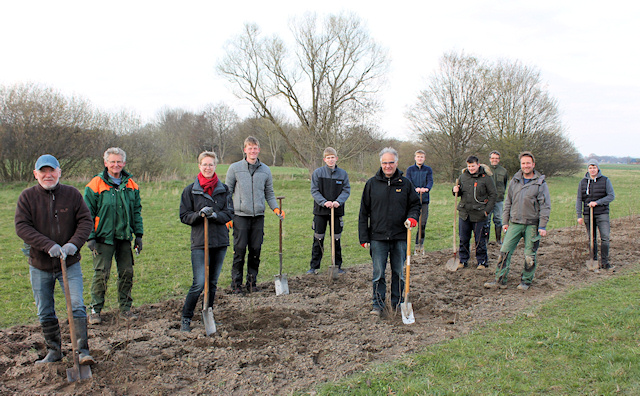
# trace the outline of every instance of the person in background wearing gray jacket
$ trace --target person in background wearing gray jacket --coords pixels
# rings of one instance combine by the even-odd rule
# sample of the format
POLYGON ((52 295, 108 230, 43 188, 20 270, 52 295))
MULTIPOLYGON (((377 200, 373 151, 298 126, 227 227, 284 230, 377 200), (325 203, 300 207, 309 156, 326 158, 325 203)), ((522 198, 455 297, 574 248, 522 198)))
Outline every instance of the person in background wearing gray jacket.
MULTIPOLYGON (((614 191, 610 179, 602 175, 596 160, 589 160, 587 172, 579 184, 577 194, 576 204, 577 220, 580 225, 585 224, 587 232, 591 232, 590 215, 590 208, 593 208, 594 221, 595 225, 594 234, 594 242, 596 239, 596 228, 600 235, 601 250, 601 258, 600 267, 606 270, 613 269, 609 262, 609 246, 610 228, 609 205, 615 198, 614 191)), ((597 260, 598 250, 597 243, 594 243, 593 254, 592 260, 597 260)))
POLYGON ((327 146, 323 154, 323 160, 326 165, 315 170, 312 175, 311 182, 311 194, 314 200, 313 219, 312 228, 314 232, 314 238, 310 268, 306 274, 317 274, 322 260, 324 248, 324 240, 327 226, 331 220, 331 207, 334 211, 335 262, 339 273, 345 272, 342 268, 342 259, 340 238, 343 228, 344 206, 350 195, 350 185, 347 172, 336 165, 338 159, 336 149, 327 146))
POLYGON ((231 275, 232 281, 231 285, 233 293, 238 294, 243 293, 242 282, 245 258, 248 246, 246 285, 247 292, 258 292, 256 285, 260 261, 261 247, 263 242, 264 226, 265 200, 274 213, 283 221, 285 214, 278 206, 273 188, 272 174, 268 166, 260 162, 258 158, 260 147, 258 139, 252 136, 245 138, 243 151, 246 159, 231 164, 228 169, 225 182, 233 199, 234 213, 233 224, 234 254, 231 275))
POLYGON ((505 234, 498 261, 496 272, 495 281, 485 283, 484 287, 490 289, 507 287, 507 277, 509 272, 511 257, 520 239, 524 238, 524 247, 525 261, 521 281, 517 288, 523 291, 528 290, 533 280, 536 267, 536 257, 541 238, 546 236, 546 226, 548 222, 551 209, 549 189, 544 176, 535 169, 535 160, 532 152, 524 152, 519 155, 521 169, 513 177, 509 185, 503 213, 503 227, 505 234))

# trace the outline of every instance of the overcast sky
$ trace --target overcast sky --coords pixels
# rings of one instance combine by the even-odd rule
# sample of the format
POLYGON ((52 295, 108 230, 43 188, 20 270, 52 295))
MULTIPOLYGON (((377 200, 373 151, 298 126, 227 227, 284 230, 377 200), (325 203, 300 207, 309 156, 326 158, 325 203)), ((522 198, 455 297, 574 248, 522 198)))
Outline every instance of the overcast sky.
POLYGON ((580 153, 640 157, 640 57, 638 53, 640 34, 640 3, 625 1, 519 1, 507 0, 421 1, 321 0, 316 5, 303 1, 138 1, 134 0, 90 1, 2 1, 0 31, 2 54, 0 61, 0 84, 35 82, 52 87, 67 95, 75 94, 87 99, 99 108, 110 111, 130 109, 150 121, 164 107, 197 111, 209 103, 227 102, 243 116, 248 116, 248 107, 232 95, 229 86, 215 72, 215 66, 222 57, 224 42, 240 33, 244 22, 256 22, 265 33, 288 36, 288 21, 309 11, 326 13, 354 12, 365 20, 373 37, 389 50, 392 62, 387 86, 383 94, 385 106, 381 124, 388 136, 406 138, 411 134, 403 115, 436 69, 444 52, 456 51, 490 60, 509 59, 539 69, 551 95, 558 100, 564 126, 580 153))

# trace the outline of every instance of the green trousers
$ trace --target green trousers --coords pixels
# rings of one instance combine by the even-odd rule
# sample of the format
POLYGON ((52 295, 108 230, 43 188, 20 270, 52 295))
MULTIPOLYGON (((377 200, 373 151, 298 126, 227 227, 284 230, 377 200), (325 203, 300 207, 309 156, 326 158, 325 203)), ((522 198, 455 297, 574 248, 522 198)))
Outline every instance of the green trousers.
POLYGON ((509 227, 504 237, 496 270, 496 282, 506 285, 512 256, 521 238, 524 238, 524 251, 525 259, 524 268, 522 273, 521 282, 530 285, 533 280, 536 267, 536 256, 541 238, 539 234, 537 225, 530 225, 516 224, 510 222, 509 227))
POLYGON ((119 307, 122 312, 131 310, 132 300, 131 292, 133 283, 133 258, 131 246, 131 242, 123 240, 116 240, 115 245, 111 245, 99 243, 96 244, 96 252, 93 258, 93 263, 94 273, 91 288, 91 309, 99 313, 104 308, 105 296, 110 275, 113 257, 115 256, 118 274, 117 286, 119 307))

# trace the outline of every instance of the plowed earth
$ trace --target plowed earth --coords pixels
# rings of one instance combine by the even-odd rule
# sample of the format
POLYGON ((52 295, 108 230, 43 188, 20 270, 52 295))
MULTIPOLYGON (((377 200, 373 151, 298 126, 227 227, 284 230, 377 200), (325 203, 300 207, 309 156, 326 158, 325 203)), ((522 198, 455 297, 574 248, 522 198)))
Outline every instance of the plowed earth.
MULTIPOLYGON (((495 244, 489 246, 491 268, 483 270, 469 268, 447 273, 443 265, 451 256, 451 251, 438 251, 412 257, 411 294, 416 323, 404 326, 399 313, 380 319, 369 314, 371 307, 371 264, 352 266, 336 281, 330 283, 327 273, 289 277, 290 296, 276 296, 273 280, 260 284, 262 291, 244 296, 233 295, 227 290, 219 290, 214 310, 215 320, 221 322, 215 335, 206 338, 199 313, 194 317, 192 333, 179 332, 182 300, 173 300, 136 308, 141 318, 132 322, 119 321, 114 313, 103 314, 103 324, 89 327, 91 353, 98 363, 92 367, 93 378, 68 384, 65 370, 71 366, 67 320, 61 320, 64 357, 61 362, 42 365, 32 363, 45 355, 45 344, 38 325, 17 326, 0 330, 0 394, 163 395, 194 393, 225 395, 270 394, 288 394, 294 391, 312 390, 315 384, 338 379, 376 364, 399 358, 408 353, 420 351, 424 346, 460 336, 489 322, 510 318, 559 293, 613 276, 638 263, 640 216, 633 216, 612 221, 611 263, 617 267, 614 271, 589 272, 586 268, 588 245, 584 228, 578 226, 550 231, 542 241, 538 254, 538 267, 533 285, 525 294, 516 289, 523 264, 522 242, 515 253, 507 290, 484 290, 483 283, 492 278, 499 251, 495 244)), ((58 306, 58 312, 64 314, 64 308, 58 306)))

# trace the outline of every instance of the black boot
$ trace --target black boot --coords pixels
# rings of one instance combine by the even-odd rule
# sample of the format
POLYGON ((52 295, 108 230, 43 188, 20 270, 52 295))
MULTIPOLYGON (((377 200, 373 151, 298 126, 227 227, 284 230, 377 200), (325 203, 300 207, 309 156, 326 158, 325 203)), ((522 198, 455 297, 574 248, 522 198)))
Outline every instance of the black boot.
POLYGON ((494 228, 495 232, 496 242, 498 245, 502 245, 502 235, 501 237, 502 231, 502 227, 500 226, 495 226, 494 228))
POLYGON ((91 365, 97 363, 94 359, 89 353, 88 341, 87 326, 87 322, 86 318, 73 318, 75 327, 75 332, 79 354, 79 364, 84 365, 91 365))
POLYGON ((36 364, 55 362, 62 360, 61 345, 61 337, 59 324, 58 320, 54 320, 56 321, 52 321, 41 323, 41 326, 48 351, 47 355, 41 360, 36 361, 36 364))

